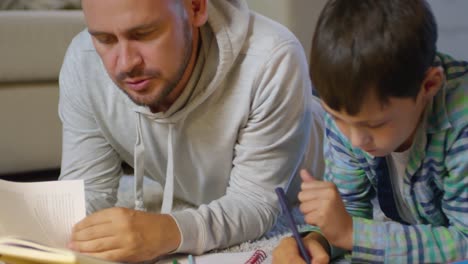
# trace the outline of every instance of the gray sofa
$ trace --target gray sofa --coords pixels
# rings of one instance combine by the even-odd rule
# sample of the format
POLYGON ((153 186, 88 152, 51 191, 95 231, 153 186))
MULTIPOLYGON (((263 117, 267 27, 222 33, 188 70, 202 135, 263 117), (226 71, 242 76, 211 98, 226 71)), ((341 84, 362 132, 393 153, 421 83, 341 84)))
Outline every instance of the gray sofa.
POLYGON ((19 172, 34 171, 59 167, 61 152, 61 127, 57 112, 58 98, 58 74, 67 47, 73 36, 85 27, 82 11, 72 11, 58 10, 54 11, 12 10, 1 10, 0 15, 0 115, 0 175, 19 172))

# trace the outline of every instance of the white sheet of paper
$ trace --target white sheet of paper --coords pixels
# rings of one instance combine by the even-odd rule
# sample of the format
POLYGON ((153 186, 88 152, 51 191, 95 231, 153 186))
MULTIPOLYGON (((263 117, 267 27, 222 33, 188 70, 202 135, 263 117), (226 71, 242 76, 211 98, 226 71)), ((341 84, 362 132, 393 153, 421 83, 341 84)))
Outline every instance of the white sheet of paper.
MULTIPOLYGON (((248 252, 224 253, 212 253, 198 256, 194 256, 194 263, 197 264, 221 264, 219 263, 228 264, 244 264, 253 255, 255 251, 250 251, 248 252)), ((189 264, 188 257, 186 256, 182 256, 178 257, 169 257, 163 260, 156 262, 156 264, 172 264, 174 259, 177 259, 178 264, 189 264)), ((271 256, 267 255, 266 259, 260 262, 256 262, 259 264, 271 264, 272 262, 271 256)))
POLYGON ((15 236, 36 241, 50 246, 59 247, 65 247, 69 240, 73 225, 82 219, 86 216, 84 185, 83 180, 21 183, 0 180, 0 236, 15 236))

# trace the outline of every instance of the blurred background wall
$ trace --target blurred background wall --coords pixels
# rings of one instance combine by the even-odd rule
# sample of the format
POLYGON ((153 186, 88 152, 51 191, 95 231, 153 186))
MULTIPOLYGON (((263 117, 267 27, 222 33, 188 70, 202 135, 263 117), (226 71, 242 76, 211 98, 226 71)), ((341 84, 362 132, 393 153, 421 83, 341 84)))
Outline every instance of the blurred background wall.
MULTIPOLYGON (((325 0, 248 0, 248 3, 251 8, 287 26, 295 34, 302 44, 309 58, 311 42, 315 26, 320 12, 327 1, 325 0)), ((468 0, 427 0, 431 6, 438 22, 439 35, 438 46, 439 50, 450 54, 457 58, 468 60, 468 0)))

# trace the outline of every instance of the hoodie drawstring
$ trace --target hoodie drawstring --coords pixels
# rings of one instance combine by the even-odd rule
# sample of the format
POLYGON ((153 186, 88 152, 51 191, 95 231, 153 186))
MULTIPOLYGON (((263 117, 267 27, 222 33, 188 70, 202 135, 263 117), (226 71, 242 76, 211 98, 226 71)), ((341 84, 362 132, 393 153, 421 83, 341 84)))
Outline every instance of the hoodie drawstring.
MULTIPOLYGON (((145 148, 143 143, 141 125, 141 114, 137 112, 137 118, 136 127, 137 137, 134 148, 134 182, 135 204, 135 210, 147 211, 144 205, 143 198, 144 169, 144 156, 145 148)), ((166 214, 170 213, 172 211, 174 190, 174 173, 173 150, 173 124, 169 124, 168 139, 168 154, 167 158, 166 181, 164 189, 161 213, 166 214)))
POLYGON ((145 165, 144 156, 145 148, 142 140, 141 121, 141 115, 137 112, 136 128, 137 132, 137 137, 134 148, 134 182, 135 204, 135 210, 146 211, 143 201, 143 191, 144 169, 145 165))
POLYGON ((164 188, 163 199, 161 213, 166 214, 171 212, 173 203, 174 185, 174 173, 173 150, 173 144, 172 140, 173 124, 169 124, 168 139, 168 144, 167 149, 168 147, 167 163, 166 176, 166 180, 164 188))

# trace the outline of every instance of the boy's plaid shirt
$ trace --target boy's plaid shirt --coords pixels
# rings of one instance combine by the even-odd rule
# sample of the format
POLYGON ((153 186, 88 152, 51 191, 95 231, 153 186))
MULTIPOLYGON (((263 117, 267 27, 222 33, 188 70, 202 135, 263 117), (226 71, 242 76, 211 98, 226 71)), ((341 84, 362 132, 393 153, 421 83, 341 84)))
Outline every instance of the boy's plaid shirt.
POLYGON ((377 159, 358 149, 352 147, 348 140, 340 133, 330 116, 326 114, 326 136, 325 143, 326 167, 325 180, 336 183, 348 211, 353 217, 354 228, 352 262, 377 263, 441 263, 468 258, 468 62, 456 61, 446 55, 438 54, 435 63, 444 68, 446 79, 445 85, 436 96, 428 109, 426 133, 417 134, 410 155, 403 186, 404 198, 417 222, 417 225, 404 225, 397 222, 381 222, 372 220, 373 212, 371 200, 376 195, 376 174, 377 159))

